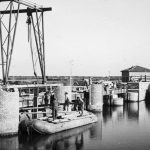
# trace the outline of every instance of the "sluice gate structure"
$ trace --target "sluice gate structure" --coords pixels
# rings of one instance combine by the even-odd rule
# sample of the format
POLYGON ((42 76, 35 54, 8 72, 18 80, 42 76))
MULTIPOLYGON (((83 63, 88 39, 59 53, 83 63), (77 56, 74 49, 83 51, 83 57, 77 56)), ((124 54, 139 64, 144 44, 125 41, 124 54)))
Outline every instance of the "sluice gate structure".
MULTIPOLYGON (((28 26, 28 41, 30 45, 31 55, 32 55, 33 71, 35 76, 37 77, 37 74, 35 66, 35 61, 39 60, 38 61, 41 73, 42 79, 42 83, 46 85, 46 80, 45 73, 46 75, 45 66, 45 55, 44 22, 44 12, 47 11, 51 11, 52 9, 51 7, 45 8, 34 3, 29 2, 25 0, 0 0, 0 4, 4 6, 0 12, 0 49, 1 55, 2 77, 2 85, 0 89, 0 127, 1 125, 0 135, 10 135, 18 133, 19 115, 19 91, 17 87, 16 88, 12 88, 8 86, 8 79, 10 71, 13 53, 17 28, 18 23, 20 14, 27 14, 27 20, 26 22, 28 26), (37 49, 33 49, 33 43, 35 44, 36 48, 37 49)), ((39 86, 37 88, 35 85, 34 90, 34 105, 36 105, 37 98, 39 86)))

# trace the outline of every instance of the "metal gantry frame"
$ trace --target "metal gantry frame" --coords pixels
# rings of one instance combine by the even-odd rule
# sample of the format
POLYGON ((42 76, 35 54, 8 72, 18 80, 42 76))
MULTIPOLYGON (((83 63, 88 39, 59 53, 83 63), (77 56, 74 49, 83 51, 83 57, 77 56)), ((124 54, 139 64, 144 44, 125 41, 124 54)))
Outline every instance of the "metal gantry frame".
MULTIPOLYGON (((7 6, 5 10, 0 10, 0 41, 1 57, 2 73, 3 79, 3 83, 5 86, 8 82, 8 80, 10 69, 12 57, 14 46, 16 33, 18 21, 19 14, 22 13, 26 13, 28 18, 27 23, 32 25, 29 28, 33 30, 34 37, 34 41, 36 46, 36 50, 38 57, 40 67, 42 78, 42 83, 45 83, 46 81, 45 62, 45 52, 44 33, 44 15, 43 15, 45 11, 51 11, 52 9, 51 7, 45 8, 44 8, 33 3, 28 2, 23 0, 0 0, 0 5, 2 2, 6 2, 7 4, 7 6), (22 5, 26 7, 25 9, 20 9, 21 4, 22 5), (9 15, 8 19, 4 19, 5 14, 6 15, 9 15), (15 7, 17 4, 17 9, 15 9, 15 7)), ((32 48, 31 46, 31 50, 32 52, 32 48)))

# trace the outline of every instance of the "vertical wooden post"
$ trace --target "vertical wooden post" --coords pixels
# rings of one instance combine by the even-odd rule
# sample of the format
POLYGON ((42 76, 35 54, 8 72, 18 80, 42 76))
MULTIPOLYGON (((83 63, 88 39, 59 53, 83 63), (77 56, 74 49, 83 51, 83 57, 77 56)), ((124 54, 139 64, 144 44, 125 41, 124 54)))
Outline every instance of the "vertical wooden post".
POLYGON ((0 42, 1 48, 0 46, 1 50, 1 57, 2 69, 3 83, 4 83, 5 76, 4 69, 5 68, 4 64, 5 66, 4 61, 4 54, 3 45, 2 32, 2 18, 0 13, 0 42))
POLYGON ((140 83, 137 84, 139 84, 138 89, 138 101, 139 103, 139 99, 140 87, 140 83))
POLYGON ((128 101, 128 83, 127 81, 126 93, 127 103, 128 101))
POLYGON ((140 108, 139 101, 137 105, 138 105, 138 118, 139 116, 139 110, 140 108))
MULTIPOLYGON (((38 107, 38 99, 39 91, 39 87, 35 87, 34 90, 34 96, 33 103, 33 107, 38 107)), ((36 109, 35 109, 32 111, 36 114, 33 114, 32 118, 35 119, 38 117, 37 112, 38 112, 38 108, 36 109)))
POLYGON ((90 83, 89 90, 89 105, 91 105, 91 85, 90 83))
POLYGON ((46 72, 45 65, 46 67, 45 62, 45 44, 44 40, 45 42, 44 33, 44 15, 42 11, 41 15, 42 13, 42 29, 43 41, 42 40, 43 44, 42 43, 43 47, 43 68, 44 74, 43 81, 41 82, 46 83, 47 79, 46 76, 46 72))

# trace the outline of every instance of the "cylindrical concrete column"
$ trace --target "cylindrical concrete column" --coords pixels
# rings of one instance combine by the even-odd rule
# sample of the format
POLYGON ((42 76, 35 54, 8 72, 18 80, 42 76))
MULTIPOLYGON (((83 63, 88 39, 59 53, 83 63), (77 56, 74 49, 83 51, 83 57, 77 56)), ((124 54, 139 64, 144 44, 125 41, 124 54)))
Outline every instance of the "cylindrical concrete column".
POLYGON ((16 134, 18 133, 19 117, 19 93, 17 89, 16 89, 13 91, 6 91, 2 89, 0 89, 0 135, 9 135, 16 134))
POLYGON ((102 84, 92 84, 90 88, 90 104, 91 108, 90 106, 91 110, 92 108, 96 110, 97 109, 98 110, 102 110, 103 102, 103 88, 102 84))
POLYGON ((72 87, 70 86, 60 86, 56 88, 56 93, 55 91, 56 95, 56 99, 57 98, 59 103, 64 103, 65 101, 65 92, 69 93, 68 94, 68 97, 71 102, 71 93, 72 87))
POLYGON ((99 103, 103 103, 103 88, 102 84, 92 84, 91 87, 90 96, 91 94, 91 105, 94 105, 99 103))
POLYGON ((138 93, 136 92, 128 92, 128 100, 130 101, 134 101, 132 102, 136 101, 134 102, 138 101, 138 93))

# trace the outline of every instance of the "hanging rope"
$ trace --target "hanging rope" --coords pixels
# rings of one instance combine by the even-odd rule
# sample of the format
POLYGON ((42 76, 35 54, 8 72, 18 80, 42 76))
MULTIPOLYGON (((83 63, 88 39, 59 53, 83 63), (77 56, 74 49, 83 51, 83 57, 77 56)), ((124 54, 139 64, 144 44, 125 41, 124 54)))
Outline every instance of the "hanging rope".
POLYGON ((30 35, 29 35, 31 31, 31 17, 29 16, 28 15, 26 23, 28 24, 28 43, 30 39, 30 35))
POLYGON ((31 13, 29 13, 31 12, 27 13, 27 17, 28 15, 26 23, 28 24, 28 41, 30 45, 31 54, 32 62, 33 67, 34 75, 36 78, 38 84, 38 77, 36 71, 36 69, 34 61, 34 55, 33 48, 32 39, 31 26, 31 13))

